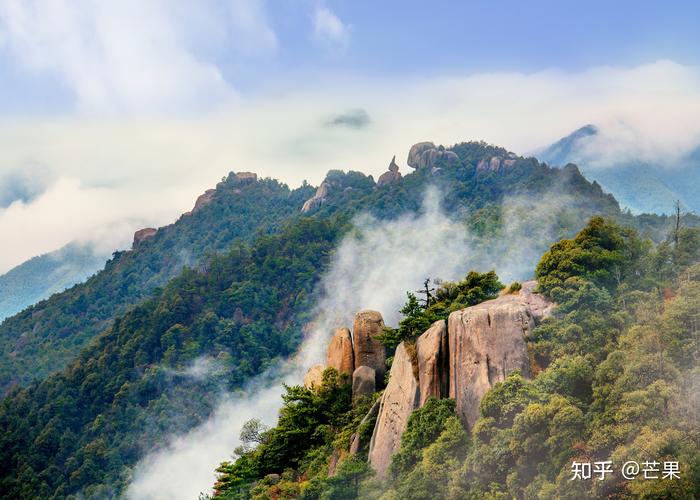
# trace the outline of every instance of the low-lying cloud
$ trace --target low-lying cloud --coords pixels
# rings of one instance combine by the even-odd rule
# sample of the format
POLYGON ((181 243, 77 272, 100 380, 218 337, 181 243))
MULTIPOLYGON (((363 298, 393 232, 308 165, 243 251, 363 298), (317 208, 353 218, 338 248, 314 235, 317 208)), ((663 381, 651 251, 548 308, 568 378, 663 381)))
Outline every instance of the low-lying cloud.
POLYGON ((497 240, 481 245, 468 230, 464 222, 451 219, 440 207, 440 196, 436 189, 429 189, 421 212, 387 222, 365 215, 356 220, 354 230, 343 239, 335 253, 330 267, 320 283, 320 297, 313 322, 305 326, 306 336, 298 353, 275 369, 256 378, 241 392, 223 395, 213 415, 203 424, 185 435, 173 437, 166 448, 149 454, 135 468, 128 496, 135 499, 193 499, 201 492, 209 492, 215 480, 215 468, 223 461, 231 459, 233 450, 240 444, 238 434, 244 422, 252 418, 259 418, 267 425, 275 425, 284 385, 300 384, 306 369, 322 361, 333 330, 343 325, 351 328, 355 312, 367 308, 379 310, 389 325, 396 325, 400 318, 399 310, 406 300, 406 292, 418 289, 426 277, 459 280, 471 269, 484 271, 494 267, 505 280, 530 278, 535 263, 552 232, 554 213, 563 201, 556 196, 537 200, 542 209, 532 210, 532 200, 513 198, 504 205, 503 233, 497 240))

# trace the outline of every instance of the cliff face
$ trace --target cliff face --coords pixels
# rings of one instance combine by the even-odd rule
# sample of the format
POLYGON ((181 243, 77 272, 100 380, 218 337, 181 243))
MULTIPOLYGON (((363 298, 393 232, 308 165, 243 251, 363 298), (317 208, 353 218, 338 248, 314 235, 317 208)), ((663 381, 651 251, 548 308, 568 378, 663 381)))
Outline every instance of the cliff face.
POLYGON ((449 397, 456 399, 456 410, 460 417, 471 427, 479 417, 479 403, 488 390, 495 384, 502 381, 512 372, 518 370, 526 377, 530 376, 529 362, 525 340, 525 335, 534 328, 534 317, 527 303, 518 295, 506 295, 450 314, 448 321, 449 341, 449 397))
POLYGON ((489 389, 518 369, 528 378, 530 370, 525 337, 538 321, 550 314, 554 304, 533 292, 536 282, 526 282, 518 293, 506 295, 451 313, 447 321, 437 321, 415 343, 416 359, 409 359, 404 343, 400 344, 395 355, 388 385, 383 394, 370 448, 369 461, 379 477, 385 477, 392 455, 400 448, 400 439, 413 409, 422 407, 428 398, 455 398, 457 415, 471 428, 477 419, 480 401, 489 389))
MULTIPOLYGON (((368 460, 379 478, 386 476, 392 455, 400 449, 401 437, 414 410, 423 406, 428 398, 455 398, 457 414, 468 427, 473 426, 479 416, 479 404, 489 389, 515 371, 519 371, 526 377, 530 377, 530 364, 527 351, 526 338, 538 322, 550 314, 555 305, 539 294, 533 293, 537 282, 531 281, 522 284, 521 290, 451 313, 447 321, 437 321, 411 344, 403 342, 397 347, 386 387, 379 401, 375 425, 369 447, 368 460)), ((352 334, 346 327, 336 330, 328 348, 327 359, 328 365, 343 373, 352 374, 353 397, 368 396, 383 385, 385 366, 385 348, 377 339, 384 326, 382 315, 378 311, 364 310, 356 314, 352 334)), ((305 385, 310 388, 321 384, 323 366, 317 365, 310 369, 305 379, 305 385)), ((352 441, 356 453, 359 447, 358 435, 352 441)))
POLYGON ((414 374, 413 359, 402 342, 397 348, 392 365, 389 382, 384 392, 380 403, 379 412, 370 444, 368 459, 379 477, 385 477, 393 454, 399 450, 402 435, 412 412, 418 407, 420 395, 418 381, 414 374))

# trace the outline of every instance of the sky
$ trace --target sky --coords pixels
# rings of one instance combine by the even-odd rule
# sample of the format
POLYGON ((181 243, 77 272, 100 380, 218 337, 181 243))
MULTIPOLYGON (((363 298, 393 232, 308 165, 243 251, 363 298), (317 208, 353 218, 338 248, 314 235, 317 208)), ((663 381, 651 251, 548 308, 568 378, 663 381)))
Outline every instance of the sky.
POLYGON ((168 224, 193 206, 195 197, 231 171, 253 171, 297 186, 305 179, 317 185, 331 168, 360 170, 378 176, 395 153, 405 173, 405 157, 412 143, 428 140, 447 145, 466 140, 485 140, 525 155, 590 122, 608 131, 606 152, 616 155, 638 155, 662 162, 696 145, 700 138, 700 35, 700 5, 696 2, 412 1, 288 0, 112 1, 86 0, 0 0, 0 272, 75 240, 98 245, 103 252, 128 247, 136 228, 168 224))

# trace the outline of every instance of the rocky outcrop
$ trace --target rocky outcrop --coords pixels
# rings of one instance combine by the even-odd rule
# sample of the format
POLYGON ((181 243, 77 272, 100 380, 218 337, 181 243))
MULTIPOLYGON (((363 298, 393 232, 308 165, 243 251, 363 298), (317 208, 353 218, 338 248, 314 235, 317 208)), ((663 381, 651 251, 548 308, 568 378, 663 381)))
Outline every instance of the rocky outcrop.
POLYGON ((358 426, 357 430, 351 437, 350 441, 349 454, 352 455, 356 455, 362 445, 362 441, 361 434, 365 426, 369 425, 371 421, 377 417, 381 403, 381 398, 377 399, 368 412, 363 418, 358 426))
POLYGON ((431 397, 438 399, 449 396, 449 375, 448 338, 446 322, 442 320, 436 322, 423 334, 416 341, 420 394, 419 406, 422 407, 427 399, 431 397))
POLYGON ((207 189, 203 194, 198 197, 192 210, 188 213, 190 214, 195 213, 203 207, 208 204, 213 200, 216 189, 207 189))
POLYGON ((257 181, 257 174, 252 172, 236 172, 236 177, 240 183, 252 183, 257 181))
POLYGON ((399 168, 395 161, 396 157, 394 156, 392 159, 387 172, 383 173, 378 179, 377 186, 381 187, 398 181, 402 178, 399 168))
POLYGON ((323 181, 312 198, 308 199, 304 204, 302 208, 302 213, 307 213, 321 206, 327 199, 329 195, 331 188, 331 184, 327 181, 323 181))
POLYGON ((368 459, 379 478, 385 477, 393 454, 399 449, 402 435, 412 412, 418 407, 419 399, 419 386, 414 374, 413 362, 405 344, 401 343, 397 348, 390 373, 389 382, 382 396, 378 415, 370 445, 368 459))
POLYGON ((410 149, 407 160, 407 165, 415 169, 430 169, 434 174, 437 170, 431 170, 436 167, 435 163, 439 161, 446 162, 459 161, 458 155, 452 151, 447 150, 442 146, 437 147, 431 142, 422 142, 413 145, 410 149))
POLYGON ((355 366, 359 367, 364 365, 374 369, 376 377, 376 386, 380 385, 384 377, 386 356, 384 345, 376 338, 383 333, 384 324, 382 316, 378 311, 368 310, 363 310, 356 314, 353 327, 354 358, 355 366))
POLYGON ((507 157, 494 156, 489 159, 483 159, 478 162, 477 167, 477 172, 483 173, 491 171, 490 172, 502 173, 516 165, 517 159, 514 154, 510 153, 507 157))
POLYGON ((303 386, 308 389, 319 388, 322 386, 324 366, 319 364, 313 366, 309 369, 304 377, 303 386))
POLYGON ((133 243, 132 247, 135 247, 144 241, 154 236, 157 232, 157 228, 144 228, 139 230, 134 233, 133 243))
POLYGON ((370 396, 376 391, 376 371, 372 368, 364 365, 359 367, 352 373, 352 391, 353 399, 363 396, 370 396))
POLYGON ((468 426, 472 427, 479 415, 478 407, 485 393, 495 384, 502 381, 511 373, 517 370, 527 377, 531 374, 525 338, 534 328, 536 319, 540 319, 551 311, 551 306, 542 298, 533 293, 534 282, 527 282, 519 293, 502 296, 450 314, 448 321, 449 341, 449 396, 456 400, 456 410, 458 414, 468 426))
POLYGON ((354 369, 354 353, 351 333, 349 329, 345 328, 341 328, 335 331, 328 348, 327 355, 327 366, 335 368, 338 372, 353 375, 354 369))

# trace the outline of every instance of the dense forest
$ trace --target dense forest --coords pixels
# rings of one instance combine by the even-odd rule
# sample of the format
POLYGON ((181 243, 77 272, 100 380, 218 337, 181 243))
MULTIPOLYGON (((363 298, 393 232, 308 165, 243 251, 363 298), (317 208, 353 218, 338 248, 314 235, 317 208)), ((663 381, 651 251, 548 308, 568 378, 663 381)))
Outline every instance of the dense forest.
MULTIPOLYGON (((163 445, 168 434, 189 429, 207 419, 220 388, 232 390, 297 348, 314 303, 317 283, 328 266, 339 240, 353 228, 353 218, 364 212, 385 220, 420 211, 423 195, 428 185, 439 189, 443 213, 480 237, 484 246, 502 237, 504 199, 521 195, 535 203, 553 192, 568 202, 553 209, 553 228, 538 243, 542 253, 556 240, 574 236, 592 215, 600 214, 631 227, 639 247, 618 249, 625 259, 620 272, 599 283, 597 271, 577 289, 552 286, 549 293, 565 307, 561 292, 593 315, 596 307, 609 307, 605 322, 634 316, 627 310, 643 296, 651 301, 662 287, 681 295, 675 280, 683 268, 679 257, 694 240, 694 232, 686 226, 677 241, 651 246, 650 239, 659 241, 673 219, 656 216, 635 217, 620 211, 615 199, 582 177, 574 165, 555 170, 530 158, 512 158, 512 167, 504 171, 479 171, 478 163, 495 155, 511 155, 504 150, 480 143, 464 143, 452 147, 459 159, 416 171, 391 184, 379 187, 362 173, 331 171, 326 178, 333 186, 324 202, 310 213, 300 213, 301 205, 315 191, 307 184, 294 191, 270 179, 243 182, 233 173, 219 184, 211 202, 128 251, 115 254, 104 270, 87 281, 32 307, 0 324, 2 389, 14 387, 0 404, 0 489, 12 498, 61 498, 72 493, 93 497, 122 493, 134 465, 146 452, 163 445), (188 368, 199 362, 216 367, 211 377, 191 377, 188 368), (634 268, 633 262, 643 262, 645 267, 634 268)), ((289 403, 307 405, 308 430, 330 432, 298 444, 314 444, 314 449, 296 449, 289 487, 302 488, 298 474, 314 453, 322 465, 330 434, 364 417, 362 408, 349 410, 345 381, 331 375, 327 393, 312 394, 296 388, 289 396, 289 403), (323 412, 321 427, 314 412, 323 412)), ((532 344, 544 372, 560 363, 558 336, 574 335, 581 346, 569 355, 605 357, 617 344, 606 344, 593 354, 582 351, 594 345, 579 330, 594 327, 577 321, 582 312, 572 309, 573 318, 549 325, 532 344)), ((244 476, 248 488, 261 470, 283 472, 284 459, 244 476)), ((609 327, 618 343, 631 324, 631 319, 609 327)), ((472 304, 491 295, 464 295, 448 307, 472 304)), ((586 253, 565 272, 573 273, 596 257, 586 253)), ((347 461, 340 468, 366 472, 361 462, 347 461)), ((582 412, 594 407, 591 399, 576 404, 582 412)), ((684 216, 683 226, 697 224, 697 218, 684 216)), ((435 411, 447 412, 449 403, 439 402, 435 411)), ((484 476, 485 480, 501 481, 499 476, 484 476)), ((358 486, 360 476, 347 476, 358 486)), ((542 270, 541 277, 559 275, 542 270)), ((434 308, 425 314, 445 314, 434 308)), ((551 484, 551 474, 540 479, 551 484)), ((591 330, 596 339, 604 334, 591 330)), ((533 401, 548 402, 539 395, 533 401)))
MULTIPOLYGON (((700 421, 698 417, 700 286, 700 230, 686 228, 671 232, 669 238, 656 246, 633 230, 596 216, 576 237, 557 242, 542 257, 536 269, 539 291, 558 303, 555 315, 538 326, 527 340, 534 377, 530 380, 515 372, 490 390, 480 404, 480 417, 471 430, 456 416, 454 399, 431 399, 411 415, 385 480, 376 479, 367 459, 367 444, 355 454, 348 453, 352 433, 368 436, 374 424, 370 410, 380 393, 353 404, 348 378, 327 367, 321 387, 288 387, 277 426, 268 430, 254 420, 245 425, 241 437, 244 446, 235 451, 236 461, 221 464, 214 498, 388 499, 477 498, 501 499, 660 498, 694 499, 700 496, 700 421), (627 461, 657 463, 648 471, 629 481, 614 473, 601 480, 572 480, 572 462, 608 461, 620 466, 627 461), (661 463, 678 462, 678 475, 672 479, 662 477, 661 463)), ((489 299, 502 286, 493 273, 473 273, 433 304, 420 303, 412 294, 402 312, 405 316, 397 330, 388 329, 385 339, 392 346, 399 339, 411 342, 433 320, 450 310, 489 299)), ((518 283, 511 285, 505 293, 517 293, 518 283)))
POLYGON ((159 229, 153 237, 144 241, 131 251, 114 253, 103 270, 82 283, 28 308, 0 324, 0 395, 16 385, 22 386, 63 368, 99 333, 108 328, 112 319, 156 292, 186 266, 195 267, 213 254, 227 250, 235 241, 248 241, 260 233, 269 233, 279 228, 284 221, 312 191, 308 186, 292 191, 275 181, 243 182, 233 173, 217 185, 216 193, 211 202, 190 215, 183 216, 176 223, 159 229))

